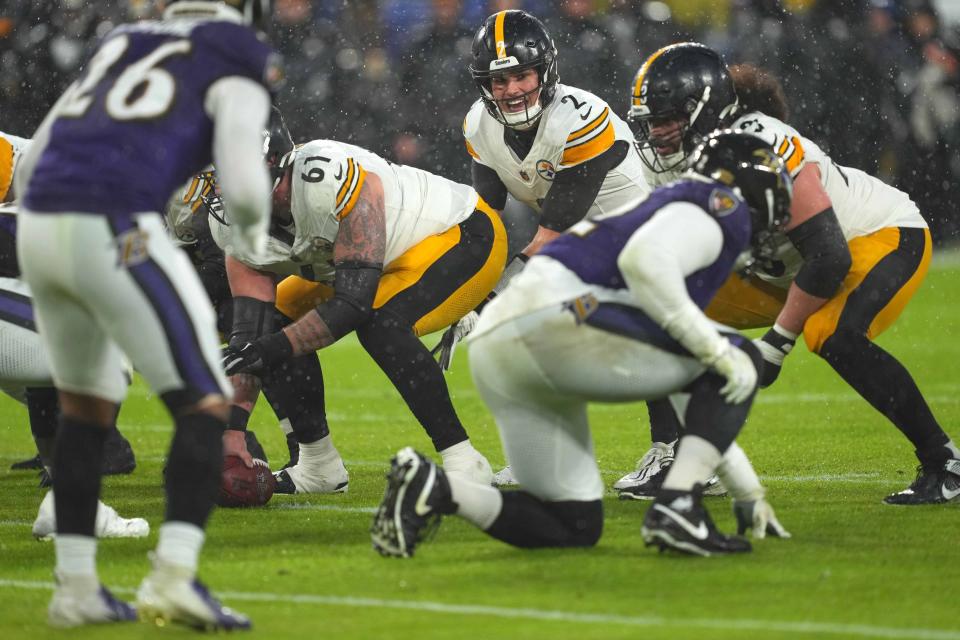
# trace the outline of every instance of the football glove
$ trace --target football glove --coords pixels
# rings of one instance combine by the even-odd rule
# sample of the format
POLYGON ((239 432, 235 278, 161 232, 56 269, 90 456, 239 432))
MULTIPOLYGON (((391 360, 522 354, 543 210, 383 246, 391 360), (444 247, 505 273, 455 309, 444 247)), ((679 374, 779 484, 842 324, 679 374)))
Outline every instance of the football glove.
POLYGON ((726 379, 727 383, 720 391, 721 395, 728 404, 739 404, 748 399, 755 389, 757 381, 757 371, 750 357, 742 350, 728 343, 724 351, 711 362, 710 367, 726 379))
POLYGON ((785 357, 790 353, 794 346, 798 335, 785 329, 777 324, 772 327, 761 339, 754 340, 754 344, 759 348, 764 360, 764 365, 760 381, 760 387, 765 388, 771 385, 778 378, 785 357))
POLYGON ((475 327, 479 318, 479 314, 475 311, 471 311, 445 331, 440 341, 431 352, 431 355, 438 357, 438 363, 443 371, 448 371, 451 365, 453 356, 458 343, 470 333, 475 327))
POLYGON ((242 374, 247 374, 260 376, 273 365, 280 361, 293 355, 293 347, 286 335, 282 331, 270 334, 251 342, 232 344, 223 348, 222 355, 222 366, 227 376, 242 374))
POLYGON ((743 501, 733 500, 733 510, 737 521, 738 535, 742 535, 750 528, 753 538, 763 538, 768 534, 774 537, 785 538, 793 537, 779 522, 772 507, 763 497, 753 501, 743 501))

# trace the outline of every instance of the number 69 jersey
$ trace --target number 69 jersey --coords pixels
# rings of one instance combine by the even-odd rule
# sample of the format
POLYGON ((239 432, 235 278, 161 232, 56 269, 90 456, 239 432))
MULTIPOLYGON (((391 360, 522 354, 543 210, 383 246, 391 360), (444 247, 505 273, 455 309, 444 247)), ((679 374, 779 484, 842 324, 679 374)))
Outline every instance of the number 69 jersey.
POLYGON ((604 214, 621 212, 636 205, 650 190, 643 173, 643 165, 633 143, 633 136, 627 124, 609 108, 605 102, 591 93, 559 83, 554 98, 543 111, 532 147, 525 158, 520 159, 504 140, 504 126, 491 116, 480 100, 474 103, 463 122, 463 133, 468 151, 475 161, 494 170, 511 195, 540 213, 542 202, 551 188, 556 173, 597 157, 619 140, 629 143, 629 150, 625 159, 608 173, 587 215, 591 219, 604 214))
POLYGON ((341 221, 350 214, 358 199, 368 172, 377 175, 383 184, 386 231, 386 250, 384 265, 388 264, 425 238, 445 231, 467 219, 477 207, 478 196, 473 188, 412 167, 391 163, 371 152, 357 146, 330 140, 316 140, 300 146, 291 169, 291 202, 292 224, 280 225, 274 220, 270 230, 266 251, 262 256, 240 255, 231 247, 229 230, 211 216, 210 224, 216 244, 228 248, 232 256, 251 267, 283 275, 296 275, 315 282, 332 283, 334 274, 332 262, 333 247, 341 221))
POLYGON ((142 212, 162 212, 173 191, 210 163, 213 126, 211 97, 224 80, 246 79, 270 88, 279 77, 275 54, 248 26, 223 19, 184 19, 147 22, 120 26, 108 34, 86 66, 83 75, 69 88, 48 116, 49 136, 35 139, 30 158, 38 157, 25 194, 25 207, 33 212, 91 212, 114 218, 142 212))

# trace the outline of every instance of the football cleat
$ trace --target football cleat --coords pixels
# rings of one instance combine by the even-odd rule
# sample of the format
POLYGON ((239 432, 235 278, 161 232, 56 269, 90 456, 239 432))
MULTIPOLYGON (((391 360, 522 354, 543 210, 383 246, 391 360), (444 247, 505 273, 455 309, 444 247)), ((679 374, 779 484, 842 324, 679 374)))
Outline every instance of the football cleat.
MULTIPOLYGON (((98 538, 139 538, 149 536, 149 524, 144 518, 123 518, 112 507, 98 500, 94 534, 98 538)), ((56 532, 55 504, 53 491, 49 491, 41 502, 37 516, 32 527, 32 533, 35 538, 42 540, 52 538, 56 532)))
POLYGON ((27 470, 42 469, 43 467, 39 453, 33 457, 15 462, 10 466, 10 470, 16 471, 17 470, 27 470))
POLYGON ((321 494, 347 493, 349 485, 349 475, 341 458, 338 456, 318 466, 317 461, 312 461, 309 465, 302 461, 295 465, 281 470, 274 474, 277 483, 274 493, 283 494, 302 494, 306 493, 321 494))
POLYGON ((191 572, 162 562, 154 558, 154 570, 143 581, 138 589, 136 598, 138 614, 141 620, 163 626, 173 623, 185 625, 198 630, 217 631, 249 630, 252 626, 249 618, 223 605, 210 594, 206 586, 193 576, 191 572))
POLYGON ((883 501, 888 504, 901 505, 940 504, 960 499, 960 459, 950 459, 942 467, 926 468, 921 464, 917 469, 917 477, 909 487, 899 492, 887 496, 883 501))
POLYGON ((399 451, 391 461, 391 468, 387 475, 387 485, 384 497, 374 517, 370 532, 373 546, 381 555, 396 557, 411 557, 417 545, 432 535, 440 524, 441 515, 453 513, 457 507, 453 501, 449 482, 443 469, 410 447, 399 451))
POLYGON ((671 549, 693 555, 708 556, 747 552, 752 550, 751 544, 744 538, 737 536, 728 536, 719 532, 702 503, 702 490, 699 485, 692 491, 680 491, 662 490, 646 514, 641 531, 646 546, 658 546, 660 550, 671 549))
POLYGON ((493 485, 497 487, 508 486, 515 486, 519 484, 514 475, 510 466, 508 465, 493 475, 493 485))
POLYGON ((115 428, 109 431, 104 443, 104 447, 101 471, 103 475, 131 474, 136 467, 136 461, 130 442, 115 428))
POLYGON ((651 448, 638 462, 634 471, 625 475, 613 484, 613 489, 618 491, 621 499, 651 500, 655 498, 658 491, 662 485, 668 471, 674 460, 674 448, 676 441, 670 443, 654 442, 651 448))
POLYGON ((116 598, 104 587, 98 584, 96 588, 79 589, 75 586, 70 588, 64 586, 62 579, 57 575, 57 585, 48 608, 48 623, 52 626, 62 628, 74 627, 83 625, 122 622, 132 622, 137 620, 137 612, 132 606, 116 598))

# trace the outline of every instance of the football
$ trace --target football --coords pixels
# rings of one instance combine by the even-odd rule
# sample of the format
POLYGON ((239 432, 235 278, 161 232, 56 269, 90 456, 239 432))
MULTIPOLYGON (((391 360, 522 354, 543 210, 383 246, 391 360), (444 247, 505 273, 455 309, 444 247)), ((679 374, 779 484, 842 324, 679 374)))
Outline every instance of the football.
POLYGON ((239 456, 226 456, 224 459, 221 480, 221 485, 217 501, 218 505, 224 507, 255 507, 265 505, 273 495, 276 485, 276 480, 265 463, 260 463, 256 460, 253 468, 247 468, 239 456))

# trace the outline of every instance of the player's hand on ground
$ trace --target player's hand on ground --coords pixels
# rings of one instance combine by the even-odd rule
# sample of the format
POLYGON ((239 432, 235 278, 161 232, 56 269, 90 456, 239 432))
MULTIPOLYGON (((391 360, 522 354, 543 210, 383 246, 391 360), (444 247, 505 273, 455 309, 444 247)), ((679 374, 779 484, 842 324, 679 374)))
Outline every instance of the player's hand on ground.
POLYGON ((760 379, 761 389, 772 385, 779 375, 785 358, 791 351, 795 344, 797 336, 775 325, 762 338, 754 340, 754 344, 760 349, 764 362, 763 370, 760 379))
POLYGON ((726 349, 711 365, 713 369, 728 381, 719 392, 728 404, 739 404, 748 399, 755 389, 757 382, 757 371, 750 357, 742 350, 729 343, 726 349))
POLYGON ((239 457, 243 462, 247 468, 253 468, 254 464, 254 460, 247 449, 245 436, 243 431, 231 429, 226 429, 223 434, 222 440, 223 446, 223 454, 225 458, 231 455, 239 457))
POLYGON ((772 507, 764 498, 753 501, 742 501, 734 500, 733 509, 737 522, 738 534, 742 535, 750 528, 753 538, 763 538, 768 534, 774 537, 785 538, 793 537, 778 520, 772 507))
POLYGON ((451 365, 453 356, 458 343, 470 333, 475 327, 479 318, 479 314, 475 311, 471 311, 445 331, 440 341, 430 353, 436 357, 439 353, 438 362, 443 371, 448 371, 451 365))

